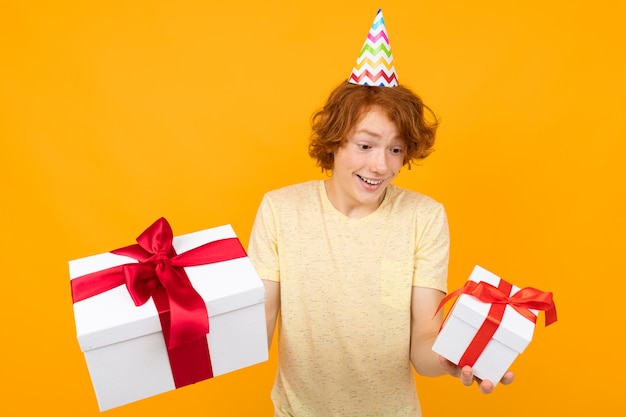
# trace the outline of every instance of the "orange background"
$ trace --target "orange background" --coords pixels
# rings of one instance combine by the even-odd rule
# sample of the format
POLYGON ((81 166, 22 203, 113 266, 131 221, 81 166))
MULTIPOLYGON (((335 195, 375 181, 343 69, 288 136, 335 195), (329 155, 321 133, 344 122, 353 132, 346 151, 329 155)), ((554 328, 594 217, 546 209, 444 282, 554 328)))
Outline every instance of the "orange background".
MULTIPOLYGON (((178 235, 231 222, 246 247, 256 209, 264 192, 291 183, 323 177, 306 154, 309 119, 335 85, 348 76, 378 7, 383 8, 400 81, 420 94, 442 119, 436 152, 421 165, 402 173, 396 184, 430 194, 447 205, 452 237, 450 289, 461 286, 476 263, 516 284, 554 292, 560 321, 547 329, 538 325, 533 342, 514 364, 517 381, 487 397, 449 377, 417 380, 425 416, 462 415, 569 416, 597 415, 602 407, 622 409, 624 316, 619 305, 624 295, 624 164, 626 133, 626 46, 625 6, 613 1, 368 1, 354 2, 236 1, 35 1, 3 2, 0 8, 0 131, 2 302, 0 414, 8 416, 99 416, 84 358, 76 341, 66 261, 127 245, 156 218, 165 215, 178 235)), ((269 395, 276 363, 274 350, 266 363, 106 412, 109 416, 271 416, 269 395)))

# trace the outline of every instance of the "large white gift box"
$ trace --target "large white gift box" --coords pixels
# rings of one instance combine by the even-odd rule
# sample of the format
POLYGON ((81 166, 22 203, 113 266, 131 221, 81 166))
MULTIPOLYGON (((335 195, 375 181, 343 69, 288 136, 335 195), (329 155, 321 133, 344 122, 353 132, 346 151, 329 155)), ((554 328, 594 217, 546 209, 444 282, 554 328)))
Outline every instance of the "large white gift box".
MULTIPOLYGON (((157 307, 152 297, 140 307, 135 305, 126 285, 121 285, 73 303, 78 342, 85 357, 100 410, 106 410, 168 391, 177 389, 157 307)), ((183 268, 192 286, 205 303, 209 318, 208 361, 213 377, 266 361, 268 356, 264 303, 265 295, 263 285, 247 256, 243 256, 233 259, 183 268)), ((69 266, 71 280, 99 271, 126 264, 138 263, 137 259, 113 253, 103 253, 98 255, 70 261, 69 266)), ((237 238, 230 224, 175 237, 171 241, 176 253, 180 254, 208 243, 225 239, 230 241, 237 238)))
POLYGON ((551 293, 545 293, 529 287, 520 292, 520 288, 505 281, 496 275, 476 265, 465 286, 445 298, 442 304, 450 298, 460 294, 447 316, 432 348, 433 351, 460 366, 469 365, 473 367, 474 375, 481 379, 488 379, 495 385, 499 382, 519 354, 523 352, 532 338, 539 309, 546 311, 546 326, 557 320, 551 293), (472 296, 472 291, 465 291, 466 288, 477 289, 472 296), (474 285, 482 282, 490 285, 474 285), (490 300, 491 302, 483 301, 479 298, 490 300))

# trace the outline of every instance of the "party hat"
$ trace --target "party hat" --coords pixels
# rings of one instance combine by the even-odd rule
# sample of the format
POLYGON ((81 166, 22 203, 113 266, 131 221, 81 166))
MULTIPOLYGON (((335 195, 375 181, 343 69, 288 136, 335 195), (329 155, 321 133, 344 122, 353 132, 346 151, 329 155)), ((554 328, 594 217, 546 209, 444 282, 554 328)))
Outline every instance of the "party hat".
POLYGON ((348 81, 353 84, 373 86, 394 87, 398 85, 398 80, 394 65, 391 50, 383 16, 382 9, 379 9, 354 67, 348 81))

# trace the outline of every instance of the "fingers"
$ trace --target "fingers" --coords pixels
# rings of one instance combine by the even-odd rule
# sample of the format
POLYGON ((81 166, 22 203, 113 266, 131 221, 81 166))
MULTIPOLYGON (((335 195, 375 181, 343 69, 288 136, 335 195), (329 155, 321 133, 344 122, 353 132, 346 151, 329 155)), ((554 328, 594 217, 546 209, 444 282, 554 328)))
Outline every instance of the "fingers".
MULTIPOLYGON (((482 380, 477 379, 479 385, 479 389, 483 394, 488 394, 494 391, 495 385, 489 380, 482 380)), ((509 370, 505 374, 500 381, 503 385, 507 385, 513 382, 514 378, 513 372, 509 370)))
POLYGON ((479 389, 481 393, 486 394, 490 394, 494 389, 494 384, 489 380, 483 380, 479 382, 479 389))
POLYGON ((440 365, 444 371, 450 375, 455 377, 459 377, 459 369, 457 365, 452 362, 441 356, 439 356, 439 361, 440 365))
MULTIPOLYGON (((439 355, 439 361, 442 368, 445 372, 452 376, 459 378, 462 384, 466 386, 471 386, 475 380, 479 387, 481 393, 488 394, 494 391, 495 386, 489 379, 482 380, 474 375, 473 372, 472 367, 467 365, 462 367, 460 367, 443 357, 439 355)), ((508 385, 514 381, 514 373, 509 370, 504 375, 499 382, 504 385, 508 385)))
POLYGON ((475 379, 471 367, 466 365, 461 370, 460 375, 460 379, 464 386, 471 386, 473 383, 475 379))
POLYGON ((514 373, 511 371, 507 371, 500 381, 502 384, 507 385, 513 382, 514 380, 514 373))

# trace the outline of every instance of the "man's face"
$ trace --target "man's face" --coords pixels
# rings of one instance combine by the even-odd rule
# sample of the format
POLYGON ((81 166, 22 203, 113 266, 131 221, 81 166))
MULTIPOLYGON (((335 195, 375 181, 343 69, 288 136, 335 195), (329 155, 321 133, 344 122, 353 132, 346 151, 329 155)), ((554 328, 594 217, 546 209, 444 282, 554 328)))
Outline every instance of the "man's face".
POLYGON ((335 151, 332 177, 329 181, 328 193, 331 201, 338 210, 349 216, 361 217, 375 211, 384 198, 386 188, 402 167, 405 149, 404 141, 398 135, 397 127, 380 108, 374 107, 366 112, 364 116, 349 133, 343 144, 335 151))

